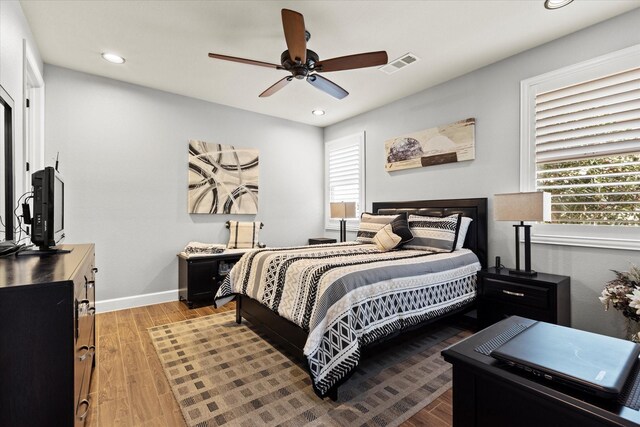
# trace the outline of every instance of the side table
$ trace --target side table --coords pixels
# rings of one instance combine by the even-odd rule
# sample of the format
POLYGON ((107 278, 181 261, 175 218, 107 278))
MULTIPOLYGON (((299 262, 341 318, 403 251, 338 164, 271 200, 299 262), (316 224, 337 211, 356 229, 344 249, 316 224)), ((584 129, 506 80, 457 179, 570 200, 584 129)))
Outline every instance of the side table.
POLYGON ((480 330, 509 316, 516 315, 565 326, 570 326, 571 313, 570 308, 570 277, 543 273, 539 273, 535 276, 523 276, 510 274, 508 269, 504 268, 498 270, 494 267, 478 272, 478 321, 480 330))
POLYGON ((226 276, 233 266, 242 256, 246 252, 224 252, 219 254, 192 256, 188 256, 183 253, 178 254, 179 262, 179 299, 185 302, 189 308, 193 308, 195 303, 205 304, 206 303, 213 303, 214 296, 226 276))
POLYGON ((319 237, 317 238, 309 238, 308 243, 309 241, 309 245, 326 244, 332 243, 336 243, 338 241, 337 240, 333 238, 319 237))

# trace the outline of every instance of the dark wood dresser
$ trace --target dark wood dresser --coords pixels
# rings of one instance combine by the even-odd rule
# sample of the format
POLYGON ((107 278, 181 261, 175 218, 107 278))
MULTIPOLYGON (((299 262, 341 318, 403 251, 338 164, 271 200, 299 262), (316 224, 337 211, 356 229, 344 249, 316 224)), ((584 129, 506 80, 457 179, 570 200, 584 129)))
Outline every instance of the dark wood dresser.
POLYGON ((0 258, 0 426, 82 426, 89 411, 88 395, 95 359, 95 252, 93 244, 62 245, 72 252, 42 256, 33 255, 17 257, 0 258))

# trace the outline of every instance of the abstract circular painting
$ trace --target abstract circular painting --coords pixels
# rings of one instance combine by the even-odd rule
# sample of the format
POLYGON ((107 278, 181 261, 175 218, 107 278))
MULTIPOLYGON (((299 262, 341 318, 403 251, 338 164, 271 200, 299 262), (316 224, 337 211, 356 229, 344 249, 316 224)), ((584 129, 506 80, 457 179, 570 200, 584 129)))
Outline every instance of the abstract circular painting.
POLYGON ((189 172, 188 205, 189 213, 216 214, 256 214, 258 209, 258 195, 259 153, 257 149, 238 148, 231 145, 209 143, 197 140, 189 140, 189 172))

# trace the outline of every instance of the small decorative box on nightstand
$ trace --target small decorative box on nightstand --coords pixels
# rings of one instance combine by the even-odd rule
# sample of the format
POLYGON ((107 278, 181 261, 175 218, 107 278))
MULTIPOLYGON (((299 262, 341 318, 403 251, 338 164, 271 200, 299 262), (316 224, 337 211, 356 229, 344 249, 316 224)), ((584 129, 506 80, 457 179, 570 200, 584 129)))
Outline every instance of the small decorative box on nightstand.
POLYGON ((323 244, 336 243, 337 241, 338 240, 331 238, 322 237, 318 238, 309 238, 309 245, 323 244))
POLYGON ((521 276, 509 274, 509 270, 505 268, 498 270, 494 268, 478 271, 478 306, 477 310, 479 327, 482 329, 507 317, 514 315, 566 326, 570 326, 570 277, 543 273, 539 273, 535 276, 521 276))
POLYGON ((245 251, 227 252, 203 256, 188 256, 183 253, 178 254, 179 262, 179 299, 185 302, 189 308, 193 308, 194 303, 212 303, 215 294, 226 276, 236 262, 241 258, 245 251))

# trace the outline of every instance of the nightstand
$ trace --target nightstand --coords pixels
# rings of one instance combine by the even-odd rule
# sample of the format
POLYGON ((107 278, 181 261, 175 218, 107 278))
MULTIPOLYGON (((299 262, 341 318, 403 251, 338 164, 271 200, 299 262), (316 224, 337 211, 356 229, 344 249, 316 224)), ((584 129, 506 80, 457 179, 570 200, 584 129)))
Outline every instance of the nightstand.
POLYGON ((509 270, 505 268, 498 270, 494 268, 478 271, 478 303, 477 310, 479 327, 482 329, 512 315, 516 315, 532 319, 566 326, 570 326, 570 277, 543 273, 538 272, 537 276, 521 276, 509 274, 509 270))
POLYGON ((308 243, 309 241, 309 245, 326 244, 332 243, 336 243, 337 241, 336 239, 323 237, 318 237, 320 238, 309 238, 308 243))
POLYGON ((189 308, 193 308, 195 303, 211 304, 218 289, 226 276, 233 266, 242 256, 246 252, 242 251, 216 254, 203 256, 192 256, 188 257, 183 253, 178 254, 179 262, 179 299, 185 302, 189 308))

